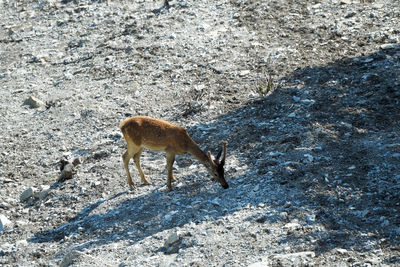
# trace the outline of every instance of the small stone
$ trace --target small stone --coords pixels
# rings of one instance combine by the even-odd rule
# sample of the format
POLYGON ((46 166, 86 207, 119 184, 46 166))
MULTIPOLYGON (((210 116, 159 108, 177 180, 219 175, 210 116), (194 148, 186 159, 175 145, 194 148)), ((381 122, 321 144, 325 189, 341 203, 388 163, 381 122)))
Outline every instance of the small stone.
POLYGON ((299 223, 295 222, 291 223, 288 223, 282 227, 285 229, 288 230, 295 230, 301 228, 301 225, 299 223))
POLYGON ((335 250, 340 254, 344 255, 348 254, 348 251, 347 250, 342 248, 339 248, 335 250))
POLYGON ((382 3, 374 3, 372 6, 372 8, 379 10, 383 8, 384 6, 384 4, 382 3))
POLYGON ((301 103, 307 105, 311 106, 315 104, 315 100, 309 99, 304 99, 300 101, 301 103))
POLYGON ((165 242, 164 247, 166 248, 174 244, 180 240, 180 236, 178 232, 173 232, 167 239, 165 242))
POLYGON ((178 246, 180 239, 181 241, 181 236, 179 232, 173 232, 167 239, 164 244, 164 248, 165 248, 167 254, 177 253, 179 250, 179 246, 178 246))
POLYGON ((211 202, 212 204, 216 206, 220 206, 221 205, 220 202, 219 198, 214 198, 211 202))
POLYGON ((400 153, 396 153, 398 152, 394 153, 393 152, 392 157, 396 158, 400 158, 400 153))
POLYGON ((42 185, 41 187, 40 185, 38 192, 35 192, 33 196, 33 197, 37 199, 42 200, 49 194, 50 190, 50 186, 48 185, 42 185))
POLYGON ((381 227, 386 227, 390 225, 389 221, 385 219, 386 220, 383 220, 382 224, 381 222, 381 227))
POLYGON ((64 257, 59 266, 62 267, 66 267, 71 265, 77 262, 78 262, 82 255, 82 253, 78 251, 74 250, 70 252, 64 257))
POLYGON ((74 171, 74 166, 70 163, 69 163, 65 165, 59 177, 58 181, 64 181, 70 179, 72 179, 74 171))
POLYGON ((269 154, 268 155, 272 157, 277 157, 283 155, 283 153, 279 152, 269 152, 269 154))
POLYGON ((239 75, 239 76, 243 77, 249 75, 250 74, 250 70, 242 70, 239 75))
POLYGON ((99 159, 104 158, 108 156, 108 152, 106 151, 99 151, 95 153, 94 152, 93 158, 95 159, 99 159))
POLYGON ((375 257, 371 258, 370 258, 365 261, 367 263, 369 263, 373 266, 379 266, 381 262, 381 260, 379 258, 375 257))
POLYGON ((4 231, 4 229, 9 228, 12 226, 12 222, 5 216, 1 214, 0 215, 0 233, 4 231))
POLYGON ((307 221, 311 223, 315 222, 316 218, 316 215, 314 214, 310 215, 307 216, 307 221))
POLYGON ((303 262, 315 257, 315 253, 311 251, 307 251, 303 252, 293 253, 274 255, 273 258, 274 260, 278 260, 281 266, 309 266, 303 262))
POLYGON ((294 96, 292 97, 294 102, 297 103, 300 101, 300 98, 296 96, 294 96))
POLYGON ((314 157, 310 154, 304 154, 304 158, 305 158, 304 162, 307 163, 312 163, 314 161, 314 157))
POLYGON ((269 261, 264 260, 262 261, 253 263, 247 266, 250 267, 266 267, 270 266, 268 262, 269 261))
POLYGON ((26 201, 33 196, 34 192, 34 189, 31 187, 27 189, 20 195, 20 202, 24 202, 26 201))
POLYGON ((82 163, 80 157, 78 156, 74 158, 72 162, 73 166, 76 167, 76 166, 81 164, 82 163))
POLYGON ((27 105, 31 108, 37 108, 44 107, 45 105, 45 103, 39 99, 35 97, 31 96, 25 100, 23 104, 26 105, 27 105))

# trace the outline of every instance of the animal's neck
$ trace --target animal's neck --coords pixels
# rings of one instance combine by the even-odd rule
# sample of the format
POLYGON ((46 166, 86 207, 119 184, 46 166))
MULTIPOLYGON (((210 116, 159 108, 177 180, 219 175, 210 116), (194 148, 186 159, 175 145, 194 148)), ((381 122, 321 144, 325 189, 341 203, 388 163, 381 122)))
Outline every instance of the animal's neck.
POLYGON ((199 147, 194 141, 192 141, 188 148, 188 150, 187 152, 191 154, 193 156, 200 162, 204 165, 204 166, 209 167, 209 159, 206 153, 202 150, 199 147))

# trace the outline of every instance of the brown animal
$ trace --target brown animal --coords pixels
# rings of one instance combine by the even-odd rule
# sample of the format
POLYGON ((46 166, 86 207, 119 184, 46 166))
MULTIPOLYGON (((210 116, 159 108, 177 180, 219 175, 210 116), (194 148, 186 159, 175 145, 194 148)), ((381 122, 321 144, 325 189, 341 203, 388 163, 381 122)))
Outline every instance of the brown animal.
POLYGON ((186 130, 179 126, 173 124, 166 121, 143 116, 136 116, 125 120, 119 125, 127 144, 127 150, 122 156, 127 175, 128 181, 130 188, 134 187, 129 170, 129 162, 132 157, 140 174, 142 183, 149 184, 140 166, 140 157, 144 148, 151 150, 161 150, 166 152, 167 167, 168 171, 167 187, 172 190, 171 182, 175 180, 173 174, 172 169, 175 159, 175 155, 180 155, 189 153, 205 166, 208 171, 226 190, 229 186, 224 177, 224 168, 226 153, 226 142, 222 141, 223 147, 223 156, 220 162, 219 158, 222 152, 222 148, 218 153, 217 157, 213 160, 210 152, 206 153, 202 151, 199 147, 191 138, 186 130))

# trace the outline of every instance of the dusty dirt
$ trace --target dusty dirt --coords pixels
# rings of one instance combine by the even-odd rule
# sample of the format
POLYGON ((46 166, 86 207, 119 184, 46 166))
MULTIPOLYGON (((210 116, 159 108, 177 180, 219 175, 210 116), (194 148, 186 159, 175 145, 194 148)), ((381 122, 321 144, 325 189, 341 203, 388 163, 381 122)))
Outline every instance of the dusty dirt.
POLYGON ((257 263, 261 266, 395 266, 400 264, 400 11, 399 1, 251 1, 237 0, 215 1, 170 1, 170 8, 162 8, 162 1, 79 1, 75 0, 13 1, 2 0, 0 4, 0 229, 0 264, 6 266, 245 266, 257 263), (205 169, 190 156, 178 157, 175 166, 175 191, 166 190, 165 155, 159 152, 145 151, 142 157, 142 166, 152 185, 142 185, 132 162, 131 169, 137 188, 129 191, 121 158, 126 146, 118 128, 121 120, 134 115, 145 115, 165 119, 185 127, 202 148, 216 153, 225 139, 228 143, 226 174, 230 188, 226 190, 210 178, 205 169), (76 160, 72 179, 59 180, 62 166, 76 160))

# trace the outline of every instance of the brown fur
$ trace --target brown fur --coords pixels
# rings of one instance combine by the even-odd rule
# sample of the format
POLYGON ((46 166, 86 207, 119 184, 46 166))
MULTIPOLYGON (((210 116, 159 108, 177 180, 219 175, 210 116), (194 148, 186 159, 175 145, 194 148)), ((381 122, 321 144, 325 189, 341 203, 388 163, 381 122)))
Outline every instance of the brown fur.
MULTIPOLYGON (((166 152, 168 175, 167 185, 169 189, 173 189, 171 184, 174 179, 172 171, 172 167, 175 159, 175 155, 181 155, 187 153, 191 154, 204 165, 207 169, 221 184, 225 188, 229 188, 223 176, 223 164, 219 164, 218 161, 212 160, 211 156, 204 153, 190 137, 187 131, 181 127, 162 120, 141 116, 136 116, 125 120, 119 125, 127 144, 128 149, 123 155, 124 166, 126 170, 128 179, 128 184, 132 189, 134 186, 130 174, 128 166, 130 158, 133 158, 140 175, 143 183, 149 184, 140 166, 140 156, 144 148, 151 150, 160 150, 166 152), (221 175, 221 167, 222 169, 222 178, 221 175)), ((226 151, 226 142, 224 145, 224 155, 223 160, 225 159, 226 151)))

